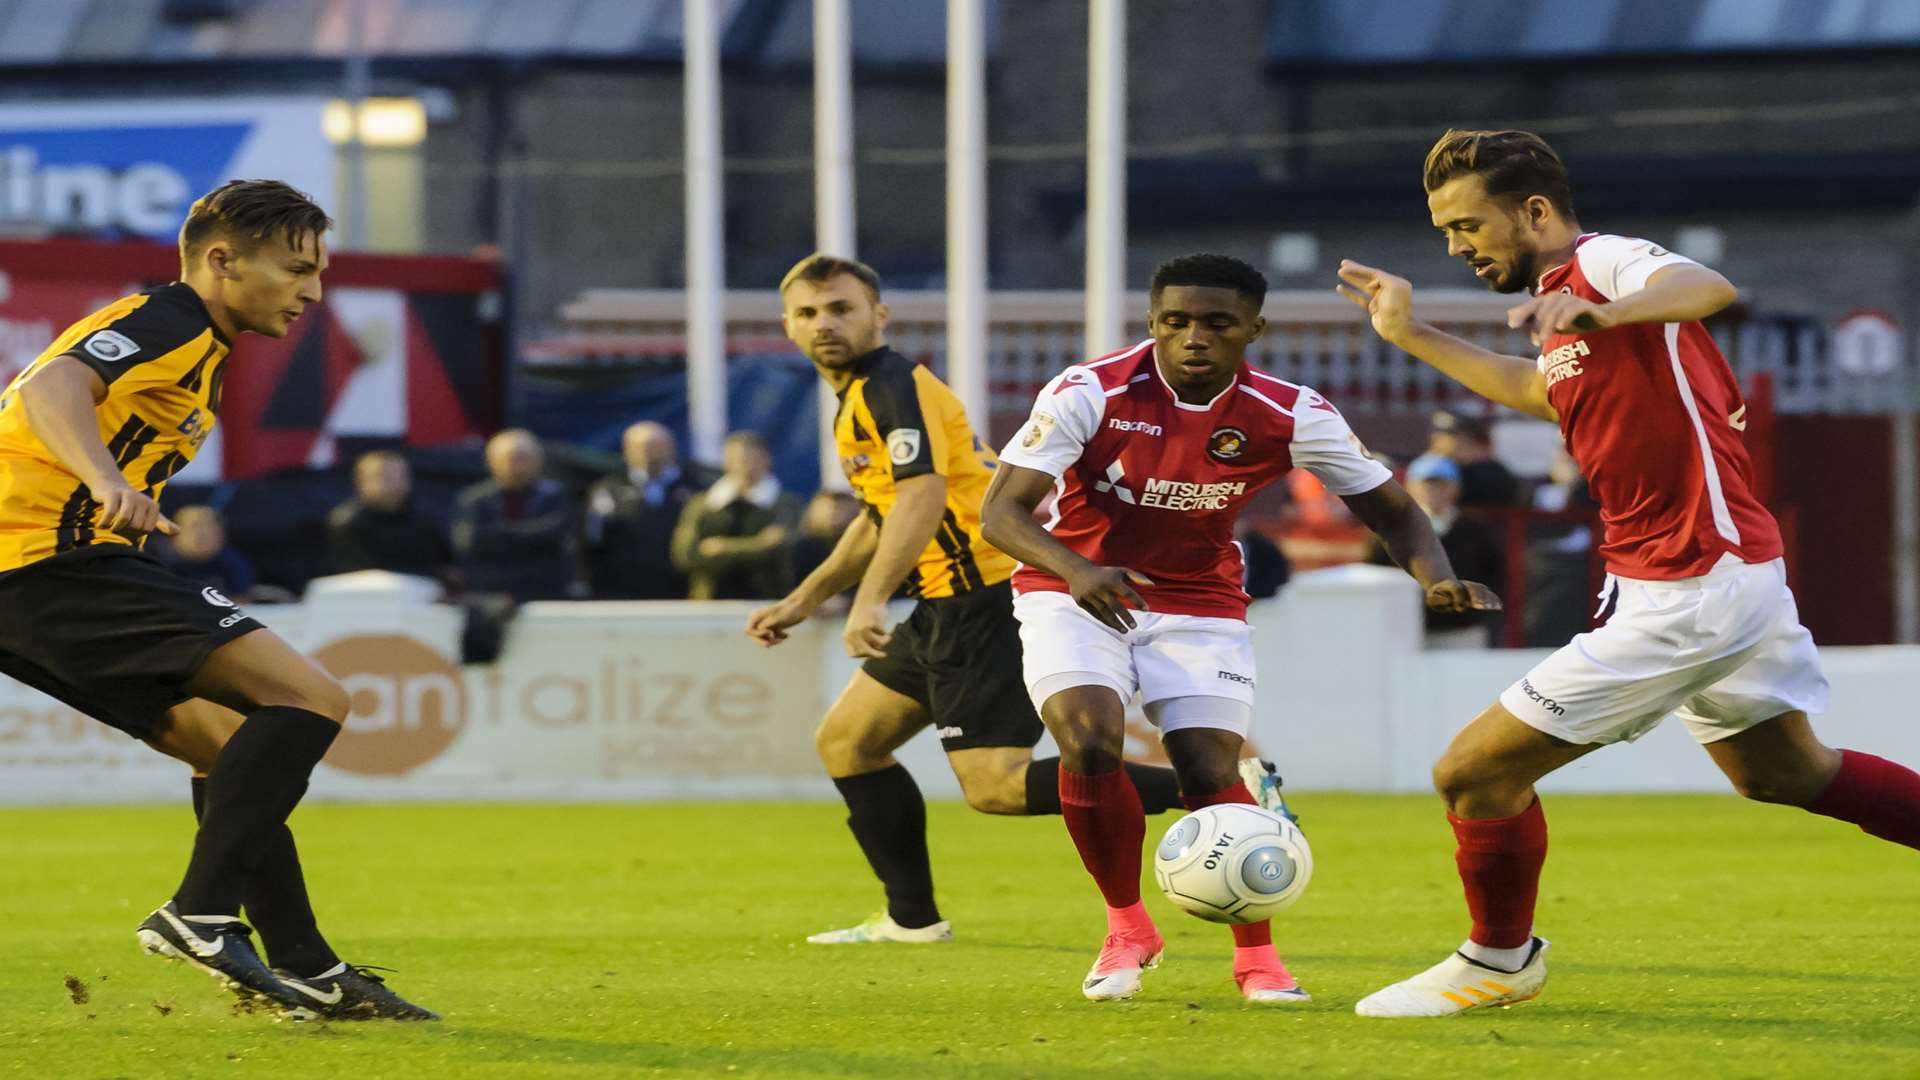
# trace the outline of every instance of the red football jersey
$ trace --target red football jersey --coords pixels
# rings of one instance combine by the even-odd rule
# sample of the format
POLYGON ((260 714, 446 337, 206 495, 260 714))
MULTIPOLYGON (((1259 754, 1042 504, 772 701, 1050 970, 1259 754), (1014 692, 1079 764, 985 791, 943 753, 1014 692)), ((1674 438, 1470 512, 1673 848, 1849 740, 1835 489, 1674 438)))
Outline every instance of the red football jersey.
MULTIPOLYGON (((1625 325, 1597 332, 1556 335, 1544 340, 1538 360, 1569 451, 1589 482, 1605 528, 1601 552, 1610 571, 1625 577, 1660 580, 1704 575, 1729 552, 1748 564, 1771 561, 1784 553, 1776 522, 1752 493, 1753 466, 1742 441, 1746 409, 1738 383, 1708 332, 1699 322, 1625 325)), ((1541 276, 1536 292, 1559 290, 1602 304, 1637 292, 1662 267, 1693 264, 1642 239, 1588 233, 1579 238, 1573 259, 1541 276)))
MULTIPOLYGON (((1243 560, 1232 534, 1239 511, 1254 493, 1295 466, 1307 469, 1338 495, 1363 493, 1390 479, 1389 471, 1368 456, 1342 417, 1323 396, 1244 366, 1231 384, 1205 406, 1181 402, 1159 373, 1151 340, 1125 351, 1068 368, 1042 389, 1030 419, 1001 455, 1001 463, 1042 471, 1056 478, 1056 497, 1046 527, 1054 537, 1094 564, 1132 568, 1155 582, 1137 589, 1153 612, 1243 619, 1249 598, 1242 588, 1243 560)), ((1024 564, 1012 577, 1016 592, 1068 591, 1060 578, 1024 564)))

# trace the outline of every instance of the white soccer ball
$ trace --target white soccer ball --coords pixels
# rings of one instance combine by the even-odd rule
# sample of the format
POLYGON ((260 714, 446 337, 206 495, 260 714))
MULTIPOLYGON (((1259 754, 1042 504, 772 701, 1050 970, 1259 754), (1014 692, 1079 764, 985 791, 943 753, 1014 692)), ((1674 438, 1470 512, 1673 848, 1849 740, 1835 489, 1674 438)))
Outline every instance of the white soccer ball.
POLYGON ((1218 804, 1190 813, 1175 822, 1155 850, 1154 878, 1170 900, 1188 912, 1205 920, 1226 923, 1251 923, 1267 919, 1295 903, 1307 888, 1312 872, 1312 854, 1306 838, 1296 825, 1280 815, 1250 804, 1218 804))

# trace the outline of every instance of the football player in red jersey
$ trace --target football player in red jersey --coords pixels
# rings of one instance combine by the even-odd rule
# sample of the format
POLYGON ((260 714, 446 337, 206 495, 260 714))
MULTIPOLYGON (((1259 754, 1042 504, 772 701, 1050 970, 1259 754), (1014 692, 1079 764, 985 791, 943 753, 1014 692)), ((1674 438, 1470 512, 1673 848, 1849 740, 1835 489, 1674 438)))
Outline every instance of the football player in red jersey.
POLYGON ((1496 403, 1557 423, 1602 509, 1604 555, 1617 604, 1609 620, 1534 667, 1458 734, 1433 770, 1458 842, 1457 862, 1473 924, 1467 943, 1437 966, 1361 1000, 1358 1013, 1385 1017, 1444 1015, 1531 998, 1544 987, 1546 942, 1533 934, 1534 905, 1548 837, 1534 782, 1602 745, 1636 738, 1676 712, 1741 794, 1853 822, 1872 835, 1920 848, 1920 775, 1885 759, 1821 744, 1807 718, 1827 705, 1827 684, 1786 582, 1778 528, 1752 493, 1752 467, 1742 440, 1746 407, 1734 376, 1700 322, 1732 302, 1737 292, 1722 275, 1645 240, 1581 230, 1563 161, 1538 135, 1519 131, 1448 131, 1426 157, 1424 181, 1432 222, 1455 254, 1497 292, 1533 294, 1509 312, 1510 325, 1528 330, 1541 351, 1537 360, 1499 355, 1440 331, 1415 317, 1407 280, 1355 262, 1342 262, 1340 291, 1365 308, 1378 335, 1496 403))
MULTIPOLYGON (((1336 409, 1320 394, 1251 369, 1244 354, 1263 329, 1264 277, 1240 260, 1202 253, 1160 266, 1151 285, 1150 341, 1068 369, 1043 388, 1029 422, 1005 449, 982 511, 988 541, 1025 564, 1013 576, 1027 689, 1061 748, 1060 791, 1068 832, 1106 900, 1109 934, 1081 992, 1094 1001, 1131 997, 1162 952, 1162 939, 1139 899, 1144 818, 1139 798, 1121 766, 1125 703, 1138 690, 1177 773, 1186 807, 1255 802, 1236 766, 1250 721, 1255 672, 1233 522, 1252 494, 1296 466, 1311 471, 1370 527, 1423 588, 1428 605, 1448 611, 1499 606, 1485 586, 1457 580, 1425 514, 1364 450, 1336 409), (1033 513, 1049 490, 1057 494, 1046 526, 1033 513)), ((1270 1004, 1308 1000, 1274 949, 1268 922, 1235 926, 1234 977, 1246 999, 1270 1004)))

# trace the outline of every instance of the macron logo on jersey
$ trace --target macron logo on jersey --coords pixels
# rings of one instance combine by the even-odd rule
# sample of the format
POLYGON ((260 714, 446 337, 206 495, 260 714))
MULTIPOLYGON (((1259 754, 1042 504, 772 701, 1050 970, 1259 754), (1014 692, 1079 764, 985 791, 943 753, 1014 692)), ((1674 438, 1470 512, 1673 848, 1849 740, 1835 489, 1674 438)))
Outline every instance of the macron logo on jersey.
POLYGON ((1124 432, 1134 432, 1156 437, 1164 434, 1161 426, 1138 420, 1125 420, 1117 418, 1110 418, 1107 424, 1110 428, 1124 432))

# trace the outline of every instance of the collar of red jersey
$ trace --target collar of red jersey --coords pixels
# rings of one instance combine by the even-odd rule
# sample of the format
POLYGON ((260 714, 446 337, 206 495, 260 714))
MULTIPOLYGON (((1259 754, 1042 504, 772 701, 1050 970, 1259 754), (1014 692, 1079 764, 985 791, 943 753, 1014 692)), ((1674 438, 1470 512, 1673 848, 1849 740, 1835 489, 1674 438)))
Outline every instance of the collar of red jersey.
POLYGON ((1223 399, 1241 384, 1244 370, 1244 360, 1241 368, 1236 370, 1233 379, 1215 396, 1204 405, 1190 404, 1181 399, 1177 393, 1166 380, 1158 365, 1157 345, 1153 348, 1150 360, 1150 366, 1157 382, 1161 386, 1178 409, 1197 412, 1209 412, 1223 399))
MULTIPOLYGON (((1556 265, 1540 274, 1537 279, 1533 290, 1536 294, 1542 289, 1547 278, 1571 265, 1574 260, 1571 258, 1567 261, 1556 265)), ((1576 259, 1579 246, 1599 235, 1598 233, 1585 233, 1577 236, 1575 243, 1576 259)))

